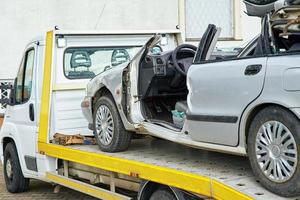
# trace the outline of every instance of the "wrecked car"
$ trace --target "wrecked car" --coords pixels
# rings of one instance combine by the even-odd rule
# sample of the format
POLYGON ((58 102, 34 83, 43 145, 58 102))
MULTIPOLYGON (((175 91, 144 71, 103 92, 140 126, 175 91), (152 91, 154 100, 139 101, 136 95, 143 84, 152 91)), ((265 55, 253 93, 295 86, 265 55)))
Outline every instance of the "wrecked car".
POLYGON ((260 16, 265 12, 262 18, 262 29, 260 35, 253 39, 237 56, 219 56, 213 53, 221 29, 213 25, 209 25, 197 47, 189 44, 181 44, 173 50, 153 53, 153 47, 159 48, 162 36, 154 35, 130 61, 104 71, 91 80, 87 86, 86 96, 81 105, 84 114, 94 132, 95 137, 102 151, 113 152, 126 150, 129 146, 132 137, 137 134, 149 135, 193 147, 233 154, 248 156, 254 173, 262 185, 274 193, 284 196, 295 196, 300 195, 300 100, 300 27, 300 7, 296 5, 286 5, 273 11, 268 7, 265 11, 249 14, 260 16))

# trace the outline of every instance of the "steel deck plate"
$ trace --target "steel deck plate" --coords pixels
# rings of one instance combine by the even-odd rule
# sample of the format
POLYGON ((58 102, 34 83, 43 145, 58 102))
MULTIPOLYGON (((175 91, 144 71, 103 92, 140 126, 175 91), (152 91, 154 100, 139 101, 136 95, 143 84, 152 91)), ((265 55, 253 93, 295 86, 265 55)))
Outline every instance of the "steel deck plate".
MULTIPOLYGON (((290 199, 288 198, 283 198, 272 193, 263 188, 256 180, 254 177, 247 157, 242 157, 196 149, 173 143, 168 141, 150 138, 142 139, 133 140, 133 141, 128 151, 116 153, 107 153, 100 151, 97 145, 78 145, 67 147, 74 149, 89 152, 102 154, 110 156, 144 163, 169 168, 202 176, 218 181, 238 191, 256 199, 270 199, 274 200, 285 199, 290 199)), ((298 198, 290 198, 294 199, 298 198)))

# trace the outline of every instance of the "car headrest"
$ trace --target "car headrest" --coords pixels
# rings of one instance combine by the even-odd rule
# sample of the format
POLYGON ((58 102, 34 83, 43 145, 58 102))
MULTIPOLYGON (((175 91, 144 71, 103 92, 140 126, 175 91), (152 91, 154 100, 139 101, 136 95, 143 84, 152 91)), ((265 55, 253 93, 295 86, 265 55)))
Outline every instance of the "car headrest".
POLYGON ((130 58, 129 54, 126 49, 115 49, 112 54, 111 60, 112 66, 115 66, 125 62, 129 60, 130 58))
POLYGON ((91 67, 91 59, 89 55, 86 51, 74 51, 72 54, 70 62, 70 67, 72 68, 83 67, 87 67, 87 68, 91 67))

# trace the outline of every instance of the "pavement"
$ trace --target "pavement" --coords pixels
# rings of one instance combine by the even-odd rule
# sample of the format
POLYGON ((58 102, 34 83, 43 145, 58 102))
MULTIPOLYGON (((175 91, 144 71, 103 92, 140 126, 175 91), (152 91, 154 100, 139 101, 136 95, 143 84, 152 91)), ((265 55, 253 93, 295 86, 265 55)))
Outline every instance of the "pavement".
POLYGON ((54 193, 54 187, 53 185, 48 183, 35 180, 31 180, 30 184, 29 191, 24 193, 14 194, 7 192, 3 175, 3 169, 1 163, 0 165, 0 200, 16 200, 14 199, 23 200, 46 200, 44 199, 55 200, 94 200, 96 199, 91 197, 70 189, 62 187, 59 193, 54 193))

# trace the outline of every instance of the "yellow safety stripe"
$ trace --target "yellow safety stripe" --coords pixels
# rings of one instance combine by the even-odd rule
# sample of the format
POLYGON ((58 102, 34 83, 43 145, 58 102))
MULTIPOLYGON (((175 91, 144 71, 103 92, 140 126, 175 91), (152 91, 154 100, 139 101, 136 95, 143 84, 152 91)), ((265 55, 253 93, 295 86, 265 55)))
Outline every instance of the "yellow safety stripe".
POLYGON ((38 141, 41 142, 47 143, 48 136, 49 118, 51 90, 51 76, 52 72, 51 67, 52 63, 52 59, 53 43, 54 43, 53 38, 53 31, 48 31, 46 37, 46 42, 44 62, 44 70, 43 83, 41 99, 40 120, 39 132, 38 137, 38 141))
POLYGON ((239 192, 228 186, 215 180, 212 180, 212 197, 219 200, 228 200, 232 199, 237 200, 251 200, 254 199, 250 197, 240 192, 239 192))
POLYGON ((85 183, 62 176, 52 173, 47 172, 46 174, 46 178, 51 181, 60 185, 79 191, 97 198, 99 198, 107 200, 130 200, 131 198, 111 192, 107 190, 96 187, 89 184, 85 183))

